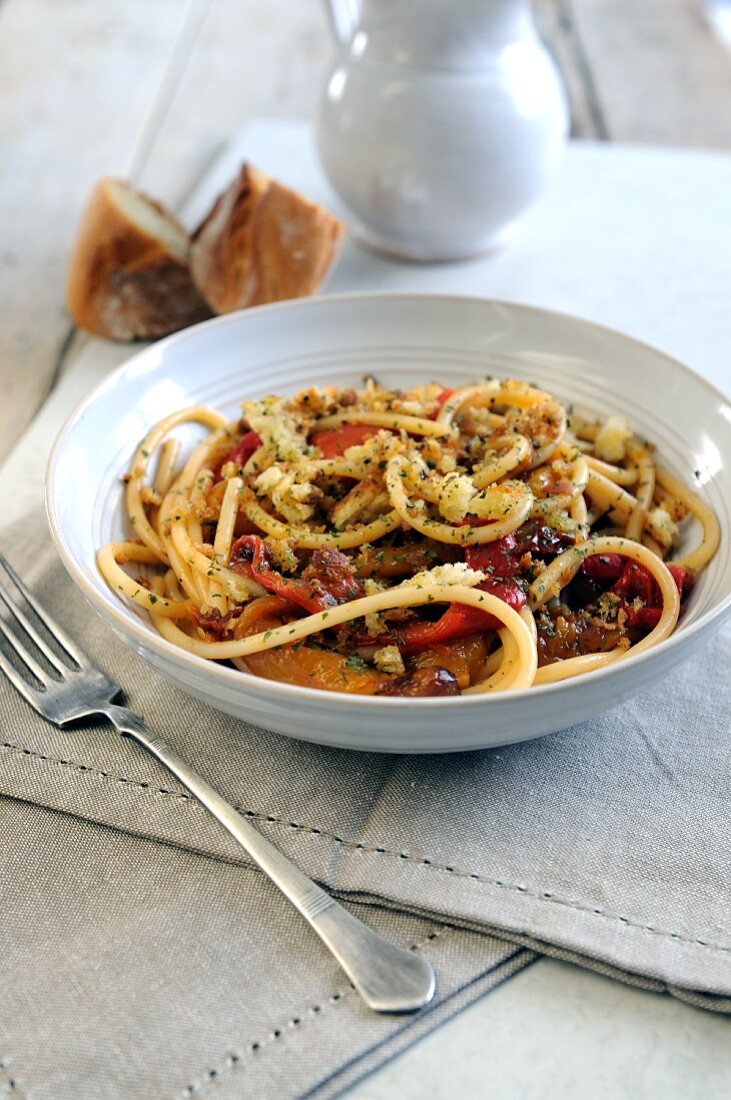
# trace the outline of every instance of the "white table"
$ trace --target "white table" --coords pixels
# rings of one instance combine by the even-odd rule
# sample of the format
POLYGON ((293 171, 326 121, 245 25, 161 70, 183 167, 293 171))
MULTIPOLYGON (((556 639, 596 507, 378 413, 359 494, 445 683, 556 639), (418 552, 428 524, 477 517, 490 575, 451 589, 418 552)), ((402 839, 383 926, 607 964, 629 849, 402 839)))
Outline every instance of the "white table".
MULTIPOLYGON (((406 289, 487 295, 572 312, 621 329, 675 355, 728 391, 731 386, 731 155, 648 150, 577 144, 570 151, 564 173, 544 202, 527 217, 511 245, 501 253, 462 264, 418 267, 380 258, 350 243, 327 290, 406 289)), ((503 985, 352 1090, 354 1100, 491 1097, 526 1100, 605 1098, 698 1100, 731 1095, 731 1025, 728 1020, 652 994, 646 994, 564 964, 543 959, 503 985)), ((44 464, 54 435, 76 401, 130 353, 127 349, 84 338, 76 342, 64 377, 0 472, 3 513, 8 520, 39 504, 44 464)), ((330 201, 311 154, 306 130, 299 126, 260 124, 244 132, 182 212, 192 225, 243 154, 312 195, 330 201)))

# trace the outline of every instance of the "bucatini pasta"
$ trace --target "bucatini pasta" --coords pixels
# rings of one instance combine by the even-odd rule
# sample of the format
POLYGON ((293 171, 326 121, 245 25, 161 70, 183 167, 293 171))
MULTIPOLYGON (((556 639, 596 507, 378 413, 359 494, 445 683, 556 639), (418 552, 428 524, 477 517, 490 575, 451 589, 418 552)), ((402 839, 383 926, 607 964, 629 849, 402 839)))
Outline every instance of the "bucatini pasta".
POLYGON ((233 423, 206 407, 187 408, 160 421, 140 443, 125 481, 129 539, 102 547, 98 566, 113 590, 147 611, 154 626, 169 641, 201 657, 230 662, 247 673, 304 686, 361 694, 419 696, 510 691, 582 674, 645 650, 671 635, 694 577, 719 547, 719 526, 713 513, 686 485, 656 463, 652 445, 634 435, 626 418, 592 419, 578 416, 550 394, 517 380, 488 379, 454 391, 434 382, 406 392, 385 390, 370 378, 361 390, 312 387, 293 396, 244 400, 241 419, 233 423), (175 428, 193 422, 208 433, 182 464, 175 428), (671 562, 687 515, 700 522, 701 540, 688 554, 671 562))

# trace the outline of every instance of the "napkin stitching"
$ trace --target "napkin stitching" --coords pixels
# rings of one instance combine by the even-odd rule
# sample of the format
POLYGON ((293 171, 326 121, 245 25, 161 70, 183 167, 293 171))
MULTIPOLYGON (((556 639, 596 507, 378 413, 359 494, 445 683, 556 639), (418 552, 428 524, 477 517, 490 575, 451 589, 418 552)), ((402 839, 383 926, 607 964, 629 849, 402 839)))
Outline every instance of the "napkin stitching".
MULTIPOLYGON (((312 1020, 321 1018, 323 1009, 328 1006, 336 1007, 356 990, 352 983, 343 989, 338 990, 320 1002, 309 1006, 299 1014, 291 1017, 283 1024, 271 1029, 265 1038, 252 1041, 246 1044, 244 1051, 227 1055, 222 1066, 209 1068, 204 1074, 202 1079, 192 1081, 177 1094, 182 1100, 202 1092, 212 1081, 217 1080, 224 1074, 233 1070, 241 1063, 246 1055, 253 1057, 262 1049, 278 1041, 288 1032, 301 1028, 308 1018, 312 1020)), ((424 939, 410 944, 408 950, 416 951, 437 939, 446 937, 457 930, 451 926, 437 926, 424 939)))
POLYGON ((599 916, 607 920, 617 921, 626 926, 649 932, 657 936, 668 938, 692 945, 698 945, 712 951, 731 954, 731 947, 714 943, 641 923, 617 914, 608 913, 604 910, 575 900, 566 899, 556 895, 551 891, 532 889, 527 886, 488 878, 476 872, 460 870, 448 864, 440 864, 427 857, 413 856, 407 852, 346 840, 333 833, 251 810, 244 810, 245 815, 259 820, 280 824, 297 831, 304 831, 330 839, 344 847, 372 854, 383 854, 414 863, 418 866, 437 871, 447 872, 455 877, 470 879, 481 884, 521 893, 541 901, 547 901, 579 911, 599 916))
POLYGON ((184 791, 164 788, 160 787, 156 788, 150 782, 142 780, 136 778, 132 779, 76 761, 70 758, 58 758, 44 754, 20 745, 4 741, 1 746, 7 750, 39 761, 53 763, 70 768, 84 774, 92 774, 100 777, 112 779, 120 783, 125 784, 165 796, 176 798, 184 802, 197 802, 184 791))
MULTIPOLYGON (((346 848, 371 854, 381 854, 409 861, 419 867, 451 874, 455 877, 469 879, 484 885, 520 893, 540 901, 546 901, 581 912, 592 914, 608 921, 616 921, 626 926, 693 946, 700 946, 708 951, 731 954, 731 947, 687 936, 677 932, 657 928, 576 900, 565 899, 549 891, 488 878, 478 873, 457 869, 451 865, 437 863, 427 857, 415 857, 406 852, 347 840, 326 830, 287 820, 268 813, 248 809, 235 805, 237 810, 250 818, 329 839, 346 848)), ((150 793, 171 797, 202 809, 196 799, 185 793, 154 786, 148 782, 128 778, 68 759, 51 757, 19 745, 3 741, 3 748, 39 761, 53 763, 72 768, 82 774, 91 774, 133 786, 150 793)))

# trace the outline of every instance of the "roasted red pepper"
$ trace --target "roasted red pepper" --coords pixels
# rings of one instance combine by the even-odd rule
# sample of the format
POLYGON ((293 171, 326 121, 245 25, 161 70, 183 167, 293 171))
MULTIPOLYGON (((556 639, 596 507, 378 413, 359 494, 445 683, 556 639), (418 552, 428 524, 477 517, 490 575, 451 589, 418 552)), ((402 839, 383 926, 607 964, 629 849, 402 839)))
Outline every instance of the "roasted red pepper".
MULTIPOLYGON (((659 588, 648 570, 638 563, 620 554, 611 553, 590 556, 582 562, 581 572, 594 581, 615 581, 610 590, 622 599, 626 607, 627 625, 631 628, 637 628, 649 631, 658 624, 662 611, 662 602, 659 588), (641 607, 632 606, 638 598, 643 603, 641 607)), ((668 568, 675 582, 682 600, 692 581, 691 576, 684 567, 668 563, 668 568)))
POLYGON ((662 609, 658 607, 645 606, 640 608, 635 608, 630 606, 626 610, 626 625, 630 628, 637 628, 649 631, 653 629, 658 623, 661 617, 662 609))
POLYGON ((613 553, 588 556, 581 564, 580 571, 592 580, 609 581, 615 581, 623 576, 628 559, 622 555, 613 553))
MULTIPOLYGON (((472 634, 501 629, 503 625, 497 617, 476 607, 453 603, 436 622, 421 622, 409 624, 404 630, 399 632, 398 644, 403 654, 413 653, 450 640, 466 637, 472 634)), ((526 604, 526 596, 522 589, 514 582, 503 583, 490 581, 486 581, 479 585, 479 589, 496 596, 518 612, 526 604)))
POLYGON ((311 443, 320 449, 324 458, 329 459, 342 456, 348 448, 362 444, 380 429, 377 427, 355 423, 347 423, 337 428, 323 430, 314 432, 310 439, 311 443))
POLYGON ((444 405, 452 395, 456 392, 454 388, 445 387, 437 397, 436 401, 440 408, 444 406, 444 405))
POLYGON ((239 441, 223 459, 215 472, 215 480, 220 482, 222 467, 230 462, 243 467, 247 461, 262 444, 262 440, 256 432, 252 431, 247 431, 239 441))
POLYGON ((659 597, 655 583, 649 571, 635 561, 631 560, 626 562, 623 573, 612 587, 612 592, 622 598, 629 603, 638 598, 648 607, 657 606, 659 597))
POLYGON ((685 596, 692 586, 693 582, 693 574, 683 566, 668 563, 667 567, 674 579, 682 601, 685 596))
POLYGON ((470 569, 483 572, 493 577, 504 579, 512 578, 518 570, 514 556, 516 545, 516 533, 510 533, 502 538, 489 543, 467 547, 465 554, 466 563, 470 569))
POLYGON ((362 596, 362 588, 354 573, 353 568, 348 558, 337 550, 314 551, 310 562, 299 578, 288 578, 273 568, 271 553, 263 539, 256 535, 246 535, 236 540, 232 547, 230 565, 233 570, 252 577, 268 591, 312 613, 328 609, 348 600, 362 596))
POLYGON ((575 542, 575 536, 570 533, 558 532, 535 521, 529 521, 514 532, 492 542, 468 547, 465 554, 467 565, 472 569, 484 572, 493 577, 504 579, 512 578, 521 572, 520 559, 527 553, 535 553, 541 556, 558 554, 575 542))
MULTIPOLYGON (((653 629, 659 622, 662 612, 662 601, 658 586, 647 570, 635 563, 631 563, 645 575, 639 583, 646 590, 650 586, 651 594, 647 601, 640 593, 640 597, 645 602, 645 606, 637 608, 631 606, 627 607, 627 626, 649 630, 653 629)), ((682 602, 685 594, 692 584, 691 574, 684 567, 668 563, 668 569, 674 580, 682 602)), ((618 591, 618 585, 624 581, 628 568, 620 581, 611 591, 618 591)), ((636 579, 632 582, 637 588, 638 584, 636 579)))

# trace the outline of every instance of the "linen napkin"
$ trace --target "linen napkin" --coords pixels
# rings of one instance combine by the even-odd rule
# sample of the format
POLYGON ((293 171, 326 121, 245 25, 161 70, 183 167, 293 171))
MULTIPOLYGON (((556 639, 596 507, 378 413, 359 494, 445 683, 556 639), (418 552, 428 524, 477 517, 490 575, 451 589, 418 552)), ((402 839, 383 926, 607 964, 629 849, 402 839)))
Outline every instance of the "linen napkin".
POLYGON ((3 1033, 0 1071, 35 1097, 159 1096, 331 1096, 533 958, 535 952, 551 954, 720 1012, 731 1012, 731 859, 730 635, 728 629, 664 684, 579 727, 534 742, 463 756, 390 757, 309 746, 237 722, 182 696, 126 649, 86 604, 64 573, 38 515, 6 530, 0 545, 46 605, 100 666, 124 686, 129 704, 308 873, 365 912, 365 919, 432 958, 441 984, 435 1006, 413 1019, 380 1019, 363 1007, 321 945, 225 832, 154 760, 103 725, 62 732, 40 720, 5 681, 0 683, 0 811, 3 822, 1 938, 7 986, 0 1003, 3 1033))

